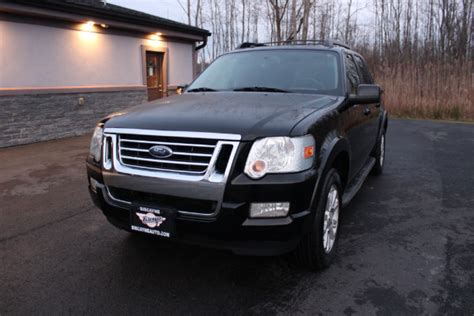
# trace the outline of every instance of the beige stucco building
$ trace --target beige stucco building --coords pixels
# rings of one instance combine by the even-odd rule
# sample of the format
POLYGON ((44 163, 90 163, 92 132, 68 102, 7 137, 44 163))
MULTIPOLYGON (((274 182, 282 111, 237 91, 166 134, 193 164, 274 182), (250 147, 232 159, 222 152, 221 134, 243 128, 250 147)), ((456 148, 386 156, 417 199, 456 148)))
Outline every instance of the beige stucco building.
POLYGON ((0 147, 81 134, 90 131, 97 119, 106 114, 133 105, 169 95, 179 84, 190 83, 196 71, 196 52, 207 43, 208 31, 96 0, 8 0, 0 2, 0 147))

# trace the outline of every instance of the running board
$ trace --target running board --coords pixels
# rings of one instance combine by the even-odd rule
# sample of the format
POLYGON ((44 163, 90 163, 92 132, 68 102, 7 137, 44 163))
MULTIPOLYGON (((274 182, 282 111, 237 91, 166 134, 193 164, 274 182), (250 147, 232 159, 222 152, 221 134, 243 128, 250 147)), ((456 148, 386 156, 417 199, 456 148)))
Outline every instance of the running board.
POLYGON ((365 180, 369 174, 376 162, 375 158, 370 157, 367 161, 363 167, 347 187, 343 196, 342 201, 343 207, 347 206, 361 188, 365 180))

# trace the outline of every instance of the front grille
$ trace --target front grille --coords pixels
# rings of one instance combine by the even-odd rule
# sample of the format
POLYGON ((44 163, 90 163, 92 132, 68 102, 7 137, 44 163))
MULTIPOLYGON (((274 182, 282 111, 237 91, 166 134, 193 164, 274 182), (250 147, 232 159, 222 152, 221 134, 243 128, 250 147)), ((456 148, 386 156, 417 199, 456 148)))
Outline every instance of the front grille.
POLYGON ((213 139, 207 139, 163 136, 142 135, 128 134, 120 134, 118 137, 118 158, 123 165, 134 168, 145 169, 156 171, 164 171, 194 175, 202 175, 206 173, 217 146, 217 140, 213 139), (151 155, 149 149, 156 145, 162 145, 171 149, 173 153, 170 157, 164 158, 157 158, 151 155))

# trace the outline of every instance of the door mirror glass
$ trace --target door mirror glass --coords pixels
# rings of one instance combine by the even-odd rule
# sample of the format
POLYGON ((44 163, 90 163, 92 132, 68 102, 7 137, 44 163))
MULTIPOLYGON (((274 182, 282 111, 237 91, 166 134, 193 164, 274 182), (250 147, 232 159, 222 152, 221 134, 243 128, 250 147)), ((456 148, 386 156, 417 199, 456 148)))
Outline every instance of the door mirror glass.
POLYGON ((357 94, 355 95, 350 95, 349 98, 349 103, 353 105, 356 104, 361 104, 380 103, 381 95, 381 89, 379 85, 373 84, 360 84, 359 86, 358 84, 357 94))
POLYGON ((188 84, 184 84, 182 85, 178 85, 176 89, 176 94, 180 95, 183 94, 189 85, 188 84))

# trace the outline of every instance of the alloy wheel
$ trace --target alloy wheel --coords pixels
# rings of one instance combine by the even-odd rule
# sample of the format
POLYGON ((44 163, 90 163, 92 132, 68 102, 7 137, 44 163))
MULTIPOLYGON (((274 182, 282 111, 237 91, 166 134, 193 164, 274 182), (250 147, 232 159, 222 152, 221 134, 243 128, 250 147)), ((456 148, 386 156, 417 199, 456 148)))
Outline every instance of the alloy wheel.
POLYGON ((325 211, 324 215, 323 236, 323 246, 326 253, 329 253, 332 249, 334 245, 336 240, 339 221, 340 204, 339 199, 339 193, 336 185, 333 184, 330 189, 327 198, 325 211))

